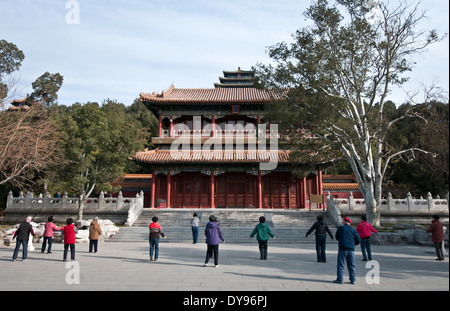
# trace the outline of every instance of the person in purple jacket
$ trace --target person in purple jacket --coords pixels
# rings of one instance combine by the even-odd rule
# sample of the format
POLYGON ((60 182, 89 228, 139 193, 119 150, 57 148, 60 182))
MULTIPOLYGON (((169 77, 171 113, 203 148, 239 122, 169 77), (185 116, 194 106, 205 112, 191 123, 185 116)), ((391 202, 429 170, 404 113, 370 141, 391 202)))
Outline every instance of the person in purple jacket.
POLYGON ((225 243, 225 241, 222 235, 219 224, 217 222, 217 217, 212 214, 209 218, 209 222, 206 226, 205 231, 207 250, 204 266, 208 266, 209 259, 214 255, 214 259, 215 267, 218 267, 219 246, 220 242, 225 243))

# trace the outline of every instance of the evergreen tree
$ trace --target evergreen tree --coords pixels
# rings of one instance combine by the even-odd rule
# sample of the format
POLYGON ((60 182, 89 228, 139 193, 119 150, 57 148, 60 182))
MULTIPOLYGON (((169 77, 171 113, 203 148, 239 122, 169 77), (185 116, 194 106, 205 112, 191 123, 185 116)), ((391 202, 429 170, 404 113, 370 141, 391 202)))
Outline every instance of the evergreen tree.
POLYGON ((82 198, 78 216, 81 220, 85 199, 97 191, 113 191, 112 182, 125 171, 130 157, 144 146, 148 139, 148 131, 142 128, 140 123, 128 113, 124 105, 108 99, 101 104, 89 102, 85 104, 76 103, 64 110, 59 121, 65 134, 65 138, 62 147, 64 158, 70 162, 66 165, 58 169, 51 182, 53 188, 59 187, 70 193, 80 193, 82 198))

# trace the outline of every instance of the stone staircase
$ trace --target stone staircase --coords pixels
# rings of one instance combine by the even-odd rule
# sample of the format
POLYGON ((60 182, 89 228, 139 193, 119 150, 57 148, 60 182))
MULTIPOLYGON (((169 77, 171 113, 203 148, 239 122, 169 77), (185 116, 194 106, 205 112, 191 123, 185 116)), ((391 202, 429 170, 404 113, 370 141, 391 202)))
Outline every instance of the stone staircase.
MULTIPOLYGON (((148 226, 152 222, 151 217, 157 216, 164 233, 167 235, 168 239, 161 239, 161 241, 168 242, 192 242, 191 221, 193 212, 197 213, 201 221, 199 235, 199 243, 204 243, 204 229, 209 220, 209 215, 215 215, 220 223, 223 235, 227 243, 246 243, 251 242, 255 243, 256 237, 250 241, 249 236, 259 221, 259 216, 265 216, 267 223, 276 237, 275 240, 270 239, 270 243, 289 243, 306 244, 315 243, 314 233, 307 238, 305 238, 306 233, 315 221, 319 214, 323 214, 326 222, 334 235, 336 229, 328 218, 327 214, 322 211, 294 210, 271 210, 227 209, 145 209, 132 227, 121 227, 118 233, 115 237, 109 239, 108 242, 112 242, 117 241, 124 242, 147 241, 149 232, 148 226)), ((329 243, 335 242, 328 238, 329 243)))

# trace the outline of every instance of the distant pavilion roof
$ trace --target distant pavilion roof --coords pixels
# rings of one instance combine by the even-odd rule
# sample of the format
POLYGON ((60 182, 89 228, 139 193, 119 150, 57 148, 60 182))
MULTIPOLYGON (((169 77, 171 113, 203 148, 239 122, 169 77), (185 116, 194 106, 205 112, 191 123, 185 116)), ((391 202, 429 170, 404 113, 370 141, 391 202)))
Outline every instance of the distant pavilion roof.
POLYGON ((124 172, 124 174, 120 176, 115 180, 112 182, 112 186, 117 187, 122 189, 150 189, 152 185, 152 175, 150 174, 125 174, 124 172))
POLYGON ((239 67, 237 71, 223 71, 224 75, 223 77, 219 77, 220 83, 214 83, 215 88, 253 88, 255 79, 255 71, 243 70, 239 67))
POLYGON ((323 175, 323 189, 326 190, 359 190, 359 186, 357 182, 356 183, 356 179, 355 175, 323 175))
POLYGON ((330 190, 359 190, 359 185, 356 183, 323 183, 323 189, 330 190))
POLYGON ((31 97, 28 94, 27 97, 22 99, 16 99, 12 102, 10 107, 7 109, 10 111, 27 111, 31 109, 33 105, 36 105, 37 103, 33 101, 31 97))
POLYGON ((269 93, 264 90, 253 88, 206 88, 182 89, 175 88, 173 84, 168 90, 161 93, 162 94, 152 93, 141 93, 140 98, 142 102, 158 103, 191 104, 234 104, 249 104, 270 102, 272 99, 269 93))

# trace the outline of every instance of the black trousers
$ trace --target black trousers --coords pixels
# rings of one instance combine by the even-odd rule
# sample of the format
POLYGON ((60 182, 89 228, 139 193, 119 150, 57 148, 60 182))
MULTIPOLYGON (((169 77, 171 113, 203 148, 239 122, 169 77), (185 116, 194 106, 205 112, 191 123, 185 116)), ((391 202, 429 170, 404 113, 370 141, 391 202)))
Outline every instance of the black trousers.
POLYGON ((52 237, 44 237, 41 249, 41 253, 43 253, 45 251, 47 244, 47 240, 48 242, 48 253, 51 253, 52 245, 52 237))
POLYGON ((436 251, 437 259, 440 260, 444 260, 444 257, 442 249, 442 243, 444 242, 434 242, 435 249, 436 251))
POLYGON ((63 260, 65 261, 67 260, 68 250, 70 245, 71 260, 75 260, 75 243, 71 244, 64 244, 64 255, 63 260))
POLYGON ((324 235, 317 235, 316 238, 315 243, 316 241, 316 249, 317 261, 320 262, 326 262, 326 236, 324 235))
POLYGON ((209 245, 208 243, 207 247, 207 251, 206 255, 205 264, 206 264, 210 261, 208 260, 214 256, 214 261, 215 265, 218 265, 219 249, 219 245, 209 245))
POLYGON ((258 241, 260 253, 260 258, 261 260, 265 260, 267 259, 268 247, 268 242, 267 240, 265 241, 258 241))
POLYGON ((94 249, 94 252, 97 252, 98 250, 98 240, 90 240, 89 245, 89 252, 92 252, 94 249))

